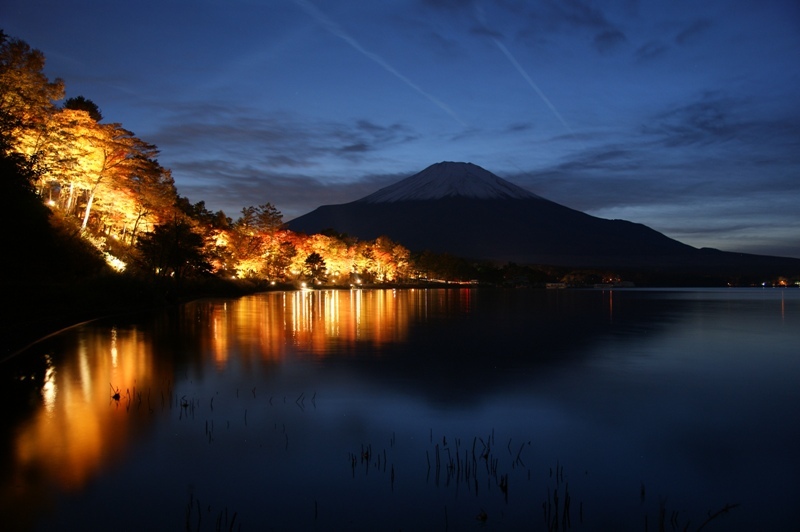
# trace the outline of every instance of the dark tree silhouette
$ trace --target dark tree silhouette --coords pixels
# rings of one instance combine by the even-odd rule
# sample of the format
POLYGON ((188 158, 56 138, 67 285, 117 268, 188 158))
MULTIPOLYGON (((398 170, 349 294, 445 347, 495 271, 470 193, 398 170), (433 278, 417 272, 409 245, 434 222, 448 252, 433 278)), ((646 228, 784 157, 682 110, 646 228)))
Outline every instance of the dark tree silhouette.
POLYGON ((140 236, 136 246, 141 254, 141 269, 158 279, 173 279, 176 285, 180 287, 182 280, 188 277, 204 275, 210 273, 210 267, 203 252, 203 238, 193 231, 190 224, 182 221, 175 221, 170 223, 158 226, 153 231, 140 236))
POLYGON ((272 235, 283 225, 282 214, 272 203, 267 203, 256 207, 251 206, 242 209, 242 215, 236 223, 242 226, 252 228, 261 232, 272 235))
POLYGON ((66 109, 79 110, 87 112, 92 119, 96 122, 102 121, 103 117, 100 109, 95 102, 82 96, 76 96, 66 100, 63 107, 66 109))
POLYGON ((312 280, 319 281, 324 275, 326 264, 322 256, 319 253, 313 252, 305 259, 306 272, 312 280))

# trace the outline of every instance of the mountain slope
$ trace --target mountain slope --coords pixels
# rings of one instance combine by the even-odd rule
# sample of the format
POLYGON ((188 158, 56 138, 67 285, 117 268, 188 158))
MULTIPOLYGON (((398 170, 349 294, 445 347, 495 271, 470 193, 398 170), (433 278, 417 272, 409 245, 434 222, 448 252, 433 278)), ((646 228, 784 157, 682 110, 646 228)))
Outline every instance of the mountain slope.
MULTIPOLYGON (((644 225, 621 220, 608 220, 592 216, 540 197, 506 181, 473 164, 442 162, 431 166, 419 173, 351 203, 323 206, 286 224, 289 229, 300 232, 313 233, 331 229, 366 240, 385 235, 414 251, 427 250, 469 258, 508 262, 550 264, 577 267, 619 267, 695 271, 702 269, 746 269, 764 265, 753 256, 697 249, 670 238, 644 225)), ((800 259, 784 259, 796 262, 800 269, 800 259)))

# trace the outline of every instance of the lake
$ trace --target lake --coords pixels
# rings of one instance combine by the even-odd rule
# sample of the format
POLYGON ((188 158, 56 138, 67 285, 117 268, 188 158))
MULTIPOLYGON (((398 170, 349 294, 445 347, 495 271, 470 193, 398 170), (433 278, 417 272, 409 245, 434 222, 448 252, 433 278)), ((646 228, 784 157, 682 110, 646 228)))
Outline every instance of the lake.
POLYGON ((82 324, 41 341, 0 366, 3 389, 0 446, 3 530, 594 530, 696 530, 785 530, 797 526, 800 481, 800 289, 556 290, 436 289, 271 292, 234 299, 205 299, 153 315, 117 317, 82 324))

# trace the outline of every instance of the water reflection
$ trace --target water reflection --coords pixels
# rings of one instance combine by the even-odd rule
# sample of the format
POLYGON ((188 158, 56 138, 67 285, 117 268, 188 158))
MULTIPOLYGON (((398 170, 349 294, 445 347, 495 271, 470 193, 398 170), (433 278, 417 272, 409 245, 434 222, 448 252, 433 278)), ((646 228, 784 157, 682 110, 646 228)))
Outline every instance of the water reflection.
MULTIPOLYGON (((559 354, 595 329, 587 324, 567 337, 562 332, 573 327, 584 308, 557 299, 554 306, 542 308, 513 307, 498 315, 493 301, 484 312, 473 290, 449 290, 298 291, 254 295, 235 300, 198 301, 185 306, 178 315, 166 314, 154 324, 155 338, 144 324, 131 326, 98 323, 78 328, 41 347, 46 366, 39 391, 42 403, 15 431, 12 468, 16 494, 36 490, 23 479, 46 477, 62 491, 82 490, 91 478, 122 454, 132 434, 153 418, 141 412, 157 413, 164 402, 176 402, 171 393, 179 354, 192 366, 202 365, 209 356, 218 372, 226 369, 232 359, 246 366, 248 359, 280 364, 290 355, 323 359, 366 349, 371 357, 388 347, 390 352, 403 351, 410 336, 415 335, 416 350, 388 360, 386 366, 353 369, 378 382, 388 379, 387 384, 460 399, 464 404, 464 394, 453 395, 448 385, 491 388, 496 377, 507 387, 510 377, 507 373, 492 376, 474 368, 491 355, 495 369, 520 353, 511 348, 520 342, 510 331, 521 321, 527 321, 534 350, 543 355, 549 345, 558 345, 559 354), (430 331, 412 331, 412 323, 443 320, 442 327, 451 327, 453 315, 468 316, 447 334, 427 337, 430 331), (500 341, 494 333, 509 329, 500 341), (431 386, 431 380, 439 380, 439 386, 431 386), (118 392, 119 402, 112 398, 118 392)), ((611 320, 611 294, 607 293, 608 315, 611 320)))
POLYGON ((87 324, 46 341, 2 369, 4 390, 0 480, 0 512, 15 530, 39 525, 43 509, 54 508, 53 527, 94 504, 100 522, 113 522, 117 514, 100 518, 102 512, 125 512, 129 523, 149 524, 133 501, 142 493, 162 523, 181 526, 187 491, 235 505, 253 523, 295 526, 294 513, 309 517, 316 504, 350 524, 353 518, 346 510, 356 492, 364 501, 363 523, 381 523, 381 510, 415 507, 421 517, 399 517, 398 526, 441 521, 442 505, 449 504, 451 523, 485 508, 493 518, 501 511, 511 526, 531 523, 510 506, 525 488, 526 505, 539 496, 534 467, 558 458, 593 476, 574 480, 574 488, 597 485, 596 492, 583 497, 595 515, 630 484, 635 495, 643 475, 697 502, 711 493, 740 494, 750 482, 771 486, 788 499, 794 493, 787 483, 770 475, 770 460, 792 473, 800 470, 789 449, 799 436, 795 427, 799 360, 791 355, 800 331, 800 298, 797 293, 593 291, 483 291, 447 290, 304 291, 260 294, 233 300, 202 300, 163 314, 87 324), (446 481, 426 483, 425 458, 464 437, 461 450, 497 431, 496 449, 508 449, 512 470, 510 497, 484 500, 497 492, 497 484, 472 487, 455 503, 446 481), (385 474, 362 479, 375 464, 350 465, 364 444, 374 444, 385 474), (275 521, 265 519, 253 494, 272 500, 275 521), (103 491, 120 495, 112 506, 103 491))
MULTIPOLYGON (((11 508, 30 508, 32 501, 46 502, 48 486, 64 492, 81 492, 106 467, 124 454, 126 448, 144 422, 141 410, 153 408, 153 390, 171 377, 169 366, 162 363, 156 366, 150 340, 136 329, 86 327, 48 344, 41 356, 45 367, 41 385, 38 391, 41 406, 32 410, 29 416, 14 428, 10 459, 5 457, 3 496, 4 515, 20 515, 17 511, 10 513, 11 508), (120 388, 121 400, 116 402, 112 398, 114 382, 120 388)), ((26 375, 18 373, 13 378, 19 383, 26 375)))
POLYGON ((224 368, 232 356, 257 358, 279 362, 291 352, 300 352, 322 358, 329 357, 360 345, 368 345, 377 349, 390 344, 400 344, 407 340, 411 323, 430 314, 455 310, 462 312, 470 312, 471 291, 467 290, 426 291, 416 290, 333 290, 329 291, 302 291, 253 295, 232 301, 227 300, 195 302, 186 306, 180 328, 198 342, 201 351, 211 352, 218 368, 224 368))
MULTIPOLYGON (((34 409, 30 417, 16 429, 12 477, 25 479, 32 471, 39 472, 33 477, 47 477, 62 490, 81 490, 90 478, 124 448, 136 423, 131 424, 130 411, 154 410, 167 399, 174 378, 168 350, 162 349, 157 359, 154 353, 155 345, 149 333, 141 331, 139 327, 107 326, 97 323, 69 332, 40 348, 40 355, 46 364, 39 390, 41 408, 34 409), (119 402, 111 398, 117 391, 120 397, 119 402)), ((284 360, 289 352, 301 352, 324 358, 341 349, 363 343, 376 348, 389 343, 401 343, 408 337, 409 321, 436 308, 459 306, 469 311, 469 292, 438 292, 434 298, 417 297, 424 292, 404 291, 355 291, 304 291, 256 295, 234 300, 205 301, 189 304, 182 310, 177 326, 182 337, 195 347, 195 362, 202 362, 201 353, 209 353, 218 369, 223 370, 231 357, 251 357, 276 362, 284 360)), ((24 481, 15 480, 16 490, 25 493, 24 481)))

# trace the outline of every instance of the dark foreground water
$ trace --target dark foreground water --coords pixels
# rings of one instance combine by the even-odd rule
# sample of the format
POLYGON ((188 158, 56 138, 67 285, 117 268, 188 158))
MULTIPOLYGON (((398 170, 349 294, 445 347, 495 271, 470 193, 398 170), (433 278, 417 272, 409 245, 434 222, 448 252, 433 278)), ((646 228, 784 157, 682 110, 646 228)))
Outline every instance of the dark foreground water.
POLYGON ((0 529, 9 530, 475 530, 652 530, 664 529, 715 530, 791 530, 800 522, 800 295, 799 289, 516 291, 456 290, 317 291, 261 294, 236 300, 204 300, 164 315, 93 322, 50 338, 0 366, 3 390, 0 454, 0 529))

